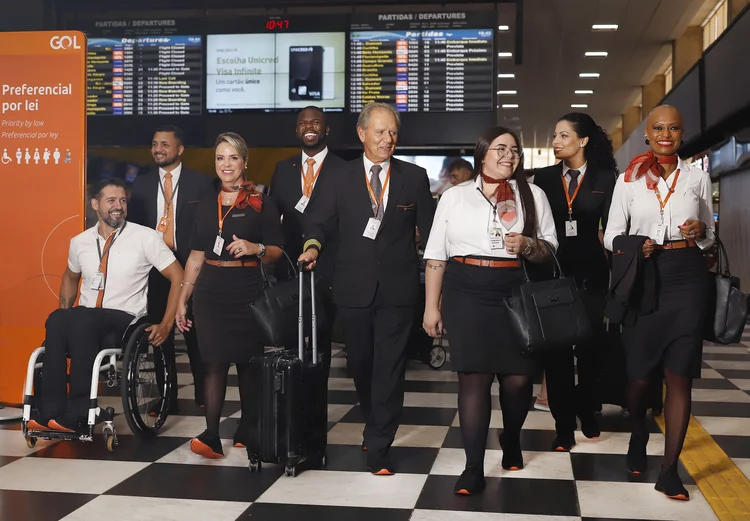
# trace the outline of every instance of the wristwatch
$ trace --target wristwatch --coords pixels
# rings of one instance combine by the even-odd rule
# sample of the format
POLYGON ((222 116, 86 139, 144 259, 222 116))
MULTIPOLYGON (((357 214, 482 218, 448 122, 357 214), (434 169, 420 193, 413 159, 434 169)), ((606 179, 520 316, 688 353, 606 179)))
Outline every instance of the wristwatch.
POLYGON ((259 258, 263 258, 261 257, 265 256, 266 250, 265 245, 261 243, 258 244, 260 250, 257 254, 258 259, 259 258))

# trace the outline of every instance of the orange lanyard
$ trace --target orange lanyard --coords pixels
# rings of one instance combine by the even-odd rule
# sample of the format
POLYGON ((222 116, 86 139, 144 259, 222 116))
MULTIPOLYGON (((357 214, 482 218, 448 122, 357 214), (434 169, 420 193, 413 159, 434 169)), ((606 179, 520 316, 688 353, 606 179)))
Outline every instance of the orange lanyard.
POLYGON ((570 196, 568 186, 565 179, 565 174, 561 178, 568 206, 568 211, 570 220, 572 220, 572 209, 573 203, 581 187, 584 176, 580 176, 577 187, 572 197, 570 196))
POLYGON ((233 202, 228 211, 222 216, 221 191, 218 195, 218 218, 219 230, 218 235, 221 236, 223 228, 224 221, 228 215, 236 205, 237 199, 233 202))
POLYGON ((372 202, 376 205, 375 210, 376 216, 381 205, 389 182, 391 171, 390 164, 389 169, 386 176, 385 182, 381 191, 380 196, 378 200, 376 200, 374 193, 367 174, 365 175, 367 186, 372 202))
POLYGON ((309 193, 312 194, 313 188, 316 180, 319 175, 325 159, 325 157, 320 163, 316 171, 310 180, 307 179, 306 174, 304 167, 301 167, 303 180, 304 184, 304 190, 303 195, 307 195, 309 189, 309 193))
POLYGON ((658 188, 658 184, 654 187, 654 191, 658 200, 660 207, 660 213, 661 221, 663 222, 664 209, 675 190, 676 184, 680 173, 680 169, 677 169, 672 184, 666 197, 663 202, 658 188))

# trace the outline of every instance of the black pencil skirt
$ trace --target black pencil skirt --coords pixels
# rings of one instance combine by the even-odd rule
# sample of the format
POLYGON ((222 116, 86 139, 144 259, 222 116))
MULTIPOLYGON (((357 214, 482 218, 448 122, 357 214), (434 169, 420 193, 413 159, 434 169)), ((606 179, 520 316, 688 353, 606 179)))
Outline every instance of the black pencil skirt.
POLYGON ((451 259, 445 270, 443 284, 442 316, 449 341, 451 357, 451 370, 458 372, 476 372, 509 375, 517 374, 532 375, 538 370, 538 364, 535 359, 521 355, 520 347, 514 340, 504 302, 505 298, 511 296, 512 290, 523 282, 523 271, 519 268, 493 268, 468 265, 451 259))
POLYGON ((646 315, 639 315, 633 326, 623 326, 622 336, 625 352, 628 377, 631 381, 648 379, 650 372, 662 362, 664 368, 680 375, 699 378, 701 374, 701 365, 708 282, 706 261, 699 247, 670 250, 657 250, 649 261, 655 263, 657 291, 656 310, 646 315))

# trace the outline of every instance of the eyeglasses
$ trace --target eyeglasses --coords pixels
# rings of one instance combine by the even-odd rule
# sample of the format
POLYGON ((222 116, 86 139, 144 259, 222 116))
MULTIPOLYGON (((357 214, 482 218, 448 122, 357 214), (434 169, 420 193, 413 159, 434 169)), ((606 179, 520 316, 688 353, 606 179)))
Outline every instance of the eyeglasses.
POLYGON ((509 148, 505 145, 501 145, 497 147, 489 150, 495 150, 499 159, 507 156, 509 151, 514 159, 519 159, 524 153, 517 147, 513 147, 509 148))

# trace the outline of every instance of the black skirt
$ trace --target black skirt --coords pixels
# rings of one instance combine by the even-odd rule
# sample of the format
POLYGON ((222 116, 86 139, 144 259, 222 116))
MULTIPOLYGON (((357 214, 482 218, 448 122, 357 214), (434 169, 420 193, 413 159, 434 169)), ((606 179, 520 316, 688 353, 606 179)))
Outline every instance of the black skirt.
POLYGON ((648 379, 650 372, 662 363, 664 368, 681 375, 696 378, 700 377, 707 294, 707 263, 698 247, 670 250, 657 250, 649 261, 655 263, 656 281, 656 310, 646 315, 638 315, 633 326, 623 326, 622 339, 624 344, 628 377, 631 381, 648 379))
POLYGON ((251 313, 249 306, 263 291, 263 282, 259 267, 220 267, 204 264, 196 281, 193 297, 193 308, 201 358, 204 362, 225 363, 239 363, 248 362, 252 356, 262 354, 264 349, 255 320, 251 313))
POLYGON ((450 346, 452 371, 461 372, 476 372, 509 375, 517 374, 532 375, 537 371, 538 365, 535 359, 521 355, 520 347, 513 339, 504 299, 511 296, 512 290, 523 282, 523 272, 521 268, 493 268, 468 265, 452 260, 447 265, 443 281, 442 315, 450 346))

